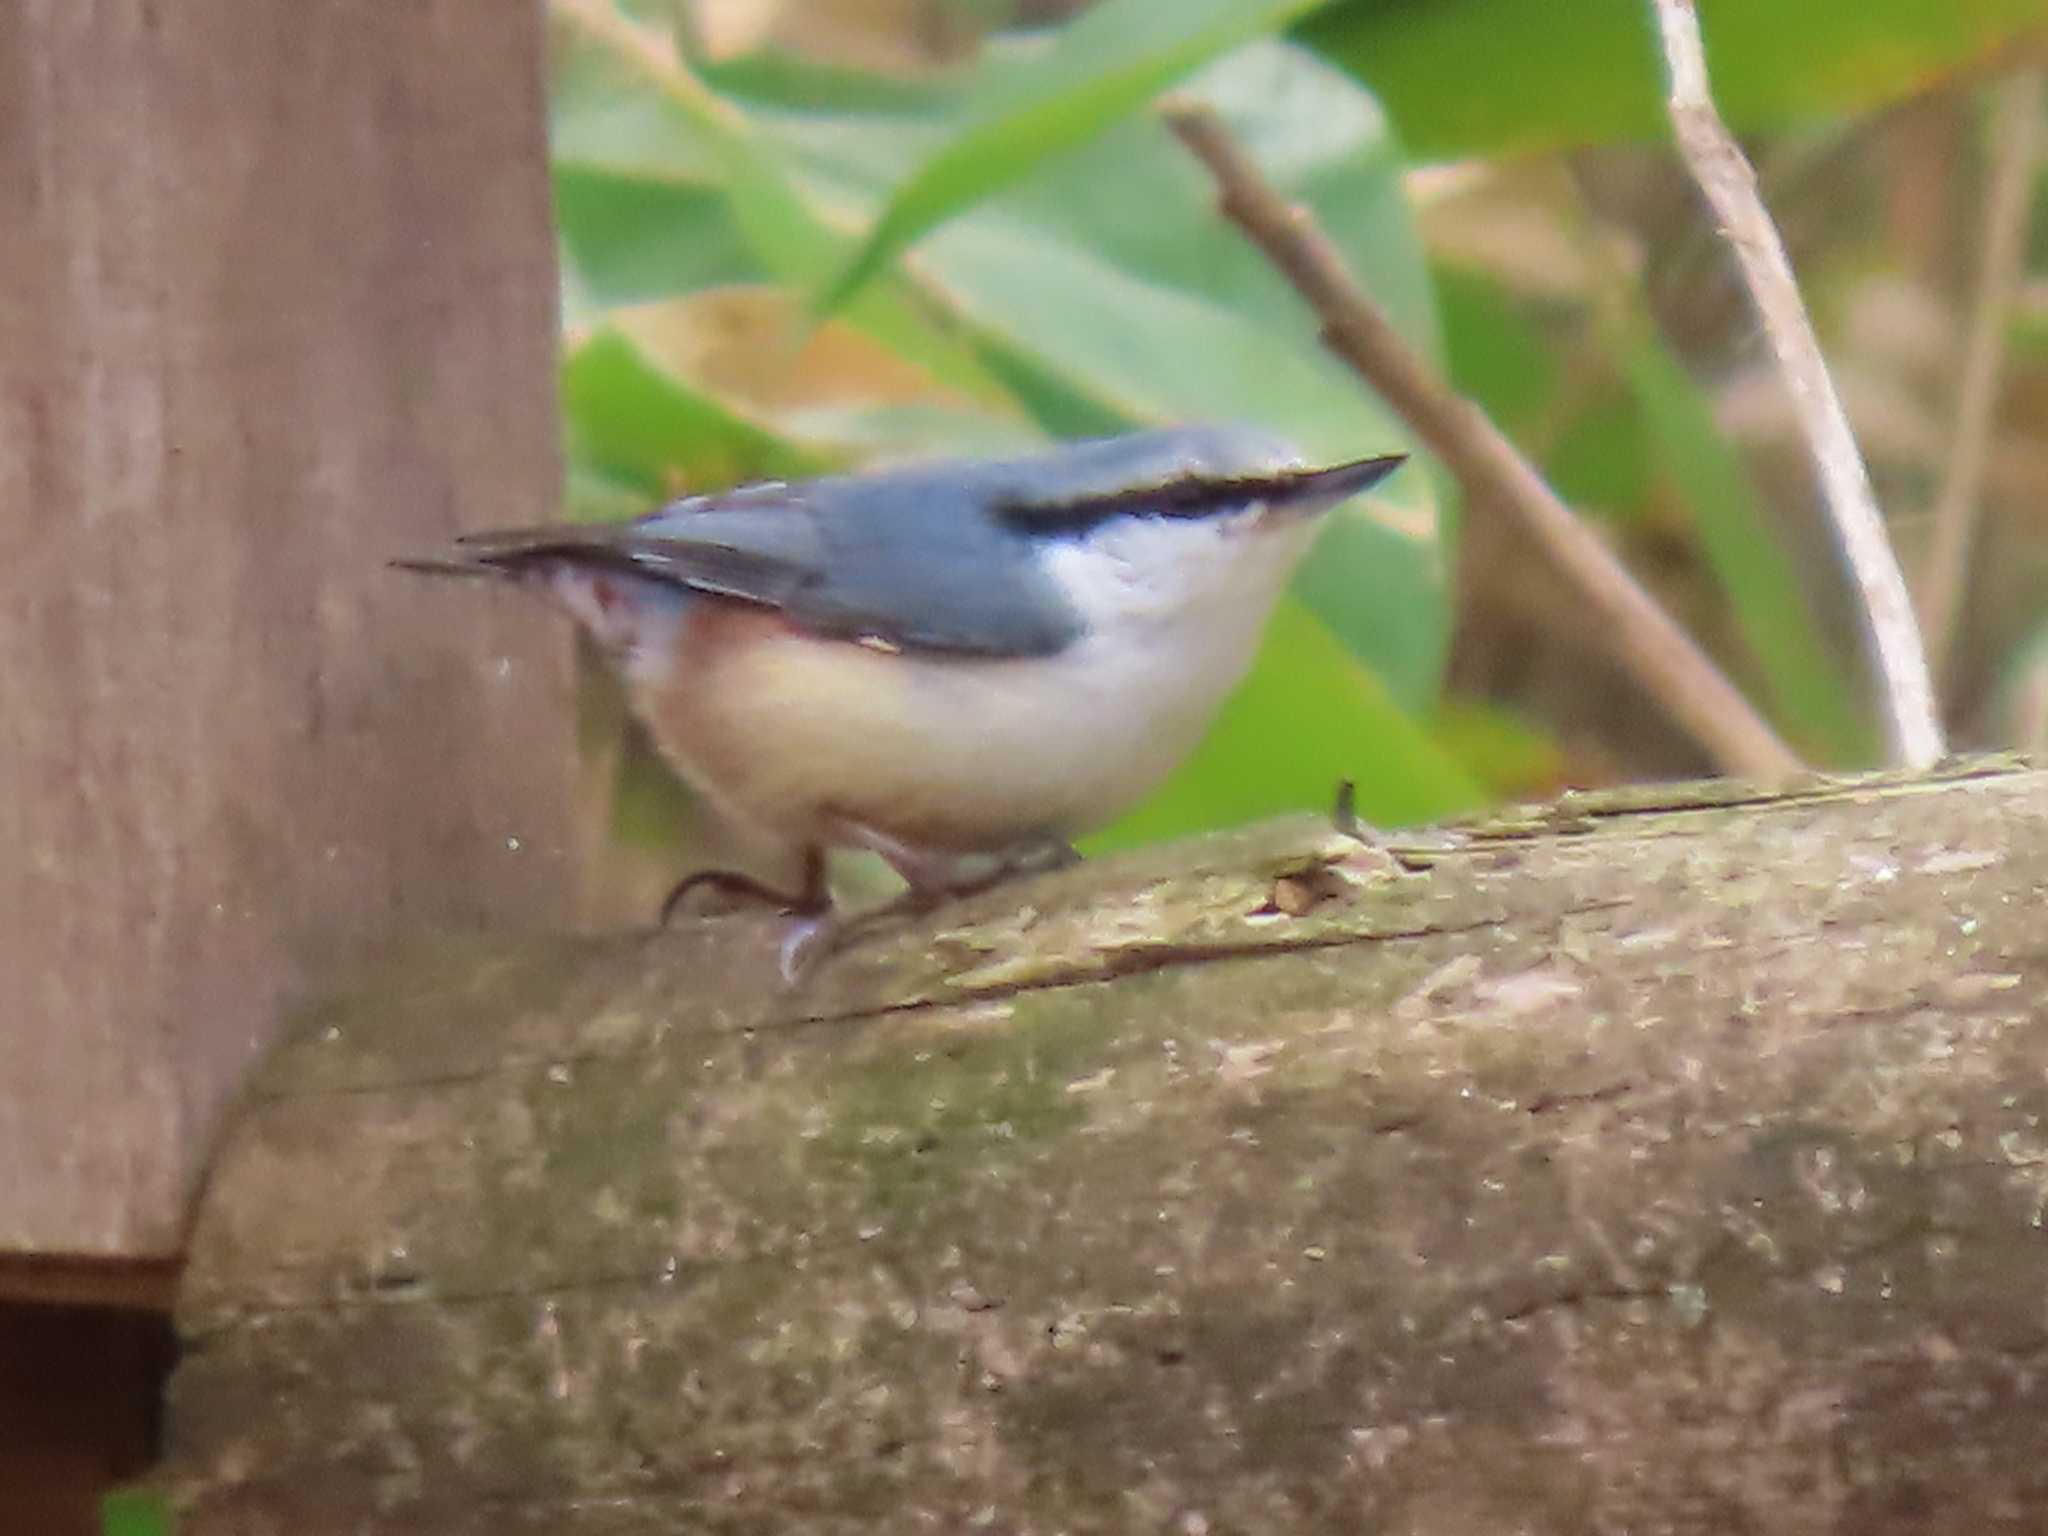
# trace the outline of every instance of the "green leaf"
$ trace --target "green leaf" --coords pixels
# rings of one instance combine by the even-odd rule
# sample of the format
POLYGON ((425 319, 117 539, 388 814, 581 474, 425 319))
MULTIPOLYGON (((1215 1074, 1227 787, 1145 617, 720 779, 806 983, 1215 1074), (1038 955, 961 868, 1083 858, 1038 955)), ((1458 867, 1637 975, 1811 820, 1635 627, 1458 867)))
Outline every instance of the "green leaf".
POLYGON ((1297 575, 1292 589, 1357 659, 1368 665, 1400 705, 1418 717, 1426 717, 1437 696, 1448 645, 1447 573, 1443 545, 1450 540, 1439 528, 1450 498, 1442 473, 1428 460, 1415 457, 1366 503, 1354 502, 1330 514, 1329 525, 1297 575))
POLYGON ((100 1528, 103 1536, 172 1536, 175 1526, 168 1498, 154 1488, 138 1487, 117 1490, 103 1495, 100 1504, 100 1528))
POLYGON ((1642 416, 1642 405, 1624 381, 1604 375, 1582 386, 1583 394, 1568 417, 1556 429, 1545 462, 1545 473, 1561 497, 1584 517, 1622 526, 1641 514, 1652 486, 1651 450, 1642 416))
MULTIPOLYGON (((561 208, 564 247, 577 269, 567 291, 581 303, 601 305, 629 283, 636 299, 653 263, 675 261, 668 297, 740 276, 765 275, 808 292, 841 266, 856 240, 790 173, 781 151, 754 120, 717 95, 675 59, 661 34, 623 18, 575 35, 558 81, 554 114, 556 176, 576 188, 561 208), (616 184, 630 180, 670 185, 665 207, 674 227, 656 228, 655 195, 645 190, 630 207, 616 184), (609 182, 609 197, 593 196, 598 176, 609 182)), ((878 286, 849 307, 847 319, 949 385, 975 397, 1000 398, 1001 388, 981 367, 972 347, 937 323, 898 282, 878 286)))
POLYGON ((818 301, 821 313, 834 312, 902 250, 936 225, 1032 173, 1050 159, 1081 145, 1211 59, 1305 15, 1321 0, 1107 0, 1061 28, 1050 46, 1030 67, 1016 71, 988 101, 978 121, 933 157, 897 192, 871 232, 818 301))
POLYGON ((718 488, 749 479, 794 477, 827 469, 827 461, 754 422, 664 370, 617 330, 606 328, 590 338, 564 361, 562 391, 572 467, 600 478, 612 486, 638 488, 651 501, 675 494, 679 488, 718 488))
POLYGON ((567 266, 574 271, 583 305, 609 308, 724 284, 756 281, 768 275, 733 222, 729 199, 711 185, 622 176, 585 166, 560 164, 554 176, 556 211, 567 266))
POLYGON ((1479 787, 1297 599, 1280 603, 1250 677, 1225 706, 1209 737, 1145 805, 1084 845, 1097 852, 1293 811, 1330 809, 1340 781, 1354 782, 1360 814, 1377 826, 1395 826, 1436 819, 1479 807, 1486 799, 1479 787))
MULTIPOLYGON (((1367 82, 1390 112, 1412 151, 1426 159, 1525 152, 1663 133, 1664 65, 1647 0, 1345 0, 1308 19, 1296 36, 1367 82)), ((1771 128, 1814 115, 1871 108, 1919 90, 2043 23, 2039 0, 1698 0, 1717 104, 1740 132, 1771 128)))
POLYGON ((715 178, 715 162, 690 114, 680 113, 643 69, 599 43, 587 39, 555 51, 550 87, 549 150, 555 165, 583 166, 615 175, 708 184, 715 178))
POLYGON ((802 442, 827 444, 854 463, 906 460, 940 455, 968 457, 1014 457, 1044 450, 1046 438, 1027 418, 914 403, 793 409, 780 413, 777 420, 802 442))
POLYGON ((907 77, 867 72, 773 47, 762 51, 704 63, 699 70, 705 82, 723 96, 746 103, 749 110, 770 109, 928 123, 943 132, 945 122, 959 113, 965 98, 958 79, 949 76, 907 77))
POLYGON ((1706 558, 1728 596, 1738 628, 1766 676, 1778 724, 1804 750, 1837 767, 1873 762, 1874 738, 1855 706, 1856 692, 1821 635, 1786 552, 1784 532, 1770 521, 1739 457, 1719 433, 1706 403, 1680 364, 1653 335, 1627 345, 1622 361, 1641 409, 1648 437, 1663 475, 1691 507, 1706 558))
POLYGON ((1559 383, 1557 350, 1495 279, 1439 262, 1431 270, 1454 387, 1461 393, 1479 402, 1497 425, 1516 437, 1538 421, 1554 402, 1559 383))
POLYGON ((1250 418, 1291 424, 1291 435, 1319 457, 1356 456, 1398 445, 1399 432, 1374 402, 1352 387, 1337 362, 1274 334, 1252 317, 1107 263, 1085 246, 1032 224, 987 217, 946 230, 930 265, 960 309, 1131 421, 1250 418))

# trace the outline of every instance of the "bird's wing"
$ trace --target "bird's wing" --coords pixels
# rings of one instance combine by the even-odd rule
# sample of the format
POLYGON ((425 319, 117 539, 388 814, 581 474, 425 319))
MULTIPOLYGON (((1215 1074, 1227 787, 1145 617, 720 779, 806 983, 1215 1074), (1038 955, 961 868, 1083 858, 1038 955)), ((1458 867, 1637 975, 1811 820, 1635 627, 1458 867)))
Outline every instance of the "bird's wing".
POLYGON ((860 640, 900 649, 995 657, 1046 655, 1061 649, 1079 629, 1071 608, 1030 559, 1028 542, 965 502, 954 477, 927 467, 924 471, 840 477, 686 499, 647 517, 616 525, 563 525, 479 533, 462 538, 456 562, 407 562, 414 568, 473 569, 517 575, 567 561, 779 610, 797 627, 822 636, 860 640))

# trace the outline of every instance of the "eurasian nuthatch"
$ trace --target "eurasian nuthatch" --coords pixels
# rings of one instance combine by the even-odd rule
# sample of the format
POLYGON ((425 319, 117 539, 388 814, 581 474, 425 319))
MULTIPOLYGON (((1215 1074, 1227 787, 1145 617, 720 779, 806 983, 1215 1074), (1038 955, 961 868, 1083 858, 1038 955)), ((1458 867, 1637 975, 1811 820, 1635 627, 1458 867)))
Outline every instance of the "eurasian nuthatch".
POLYGON ((823 850, 849 847, 877 852, 923 897, 950 892, 973 857, 995 855, 1000 866, 1101 826, 1153 788, 1194 745, 1251 662, 1266 619, 1329 509, 1393 471, 1401 454, 1309 469, 1282 442, 1245 428, 1185 427, 1072 444, 1024 458, 929 463, 685 498, 634 522, 473 533, 448 561, 403 562, 427 570, 504 575, 551 595, 616 659, 633 706, 679 774, 717 808, 800 854, 807 875, 792 908, 824 910, 823 850))

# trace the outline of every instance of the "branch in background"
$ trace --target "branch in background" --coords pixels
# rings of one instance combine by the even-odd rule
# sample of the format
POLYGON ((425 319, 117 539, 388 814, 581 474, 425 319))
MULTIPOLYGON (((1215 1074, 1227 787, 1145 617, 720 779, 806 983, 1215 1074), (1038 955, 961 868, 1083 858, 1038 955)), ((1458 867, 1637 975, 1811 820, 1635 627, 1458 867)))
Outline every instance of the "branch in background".
POLYGON ((1920 611, 1935 677, 1943 677, 1952 648, 1958 611, 1967 581, 1971 548, 1979 519, 1984 473, 2005 352, 2004 340, 2022 277, 2034 172, 2041 152, 2043 75, 2036 69, 2015 77, 2002 88, 1991 143, 1992 156, 1978 271, 1949 456, 1936 504, 1933 537, 1920 587, 1920 611))
POLYGON ((1161 109, 1170 128, 1205 165, 1218 187, 1221 212, 1241 229, 1303 297, 1321 322, 1324 343, 1392 407, 1457 477, 1475 508, 1504 510, 1529 533, 1602 618, 1621 661, 1728 772, 1770 780, 1795 772, 1803 765, 1743 696, 1638 584, 1594 532, 1571 511, 1481 409, 1453 392, 1356 284, 1330 240, 1304 210, 1288 205, 1265 179, 1211 108, 1176 98, 1161 109))
POLYGON ((1670 78, 1668 109, 1682 156, 1737 257, 1747 287, 1794 403, 1852 582, 1859 592, 1879 676, 1893 759, 1906 767, 1927 767, 1946 751, 1916 617, 1854 437, 1822 356, 1780 237, 1758 193, 1754 172, 1713 105, 1694 0, 1653 0, 1670 78))

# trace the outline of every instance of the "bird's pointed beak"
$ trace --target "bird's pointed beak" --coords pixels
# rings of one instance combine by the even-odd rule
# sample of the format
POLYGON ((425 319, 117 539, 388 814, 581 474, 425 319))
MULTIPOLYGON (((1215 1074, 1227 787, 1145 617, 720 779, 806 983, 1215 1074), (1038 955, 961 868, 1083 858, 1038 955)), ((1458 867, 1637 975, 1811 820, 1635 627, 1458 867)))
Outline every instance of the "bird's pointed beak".
POLYGON ((1398 453, 1367 458, 1324 468, 1280 470, 1271 474, 1251 493, 1250 517, 1241 525, 1248 531, 1295 529, 1379 482, 1405 462, 1406 455, 1398 453))
POLYGON ((1407 455, 1398 453, 1361 459, 1330 467, 1276 473, 1264 499, 1269 512, 1310 516, 1323 512, 1377 484, 1406 461, 1407 455))

